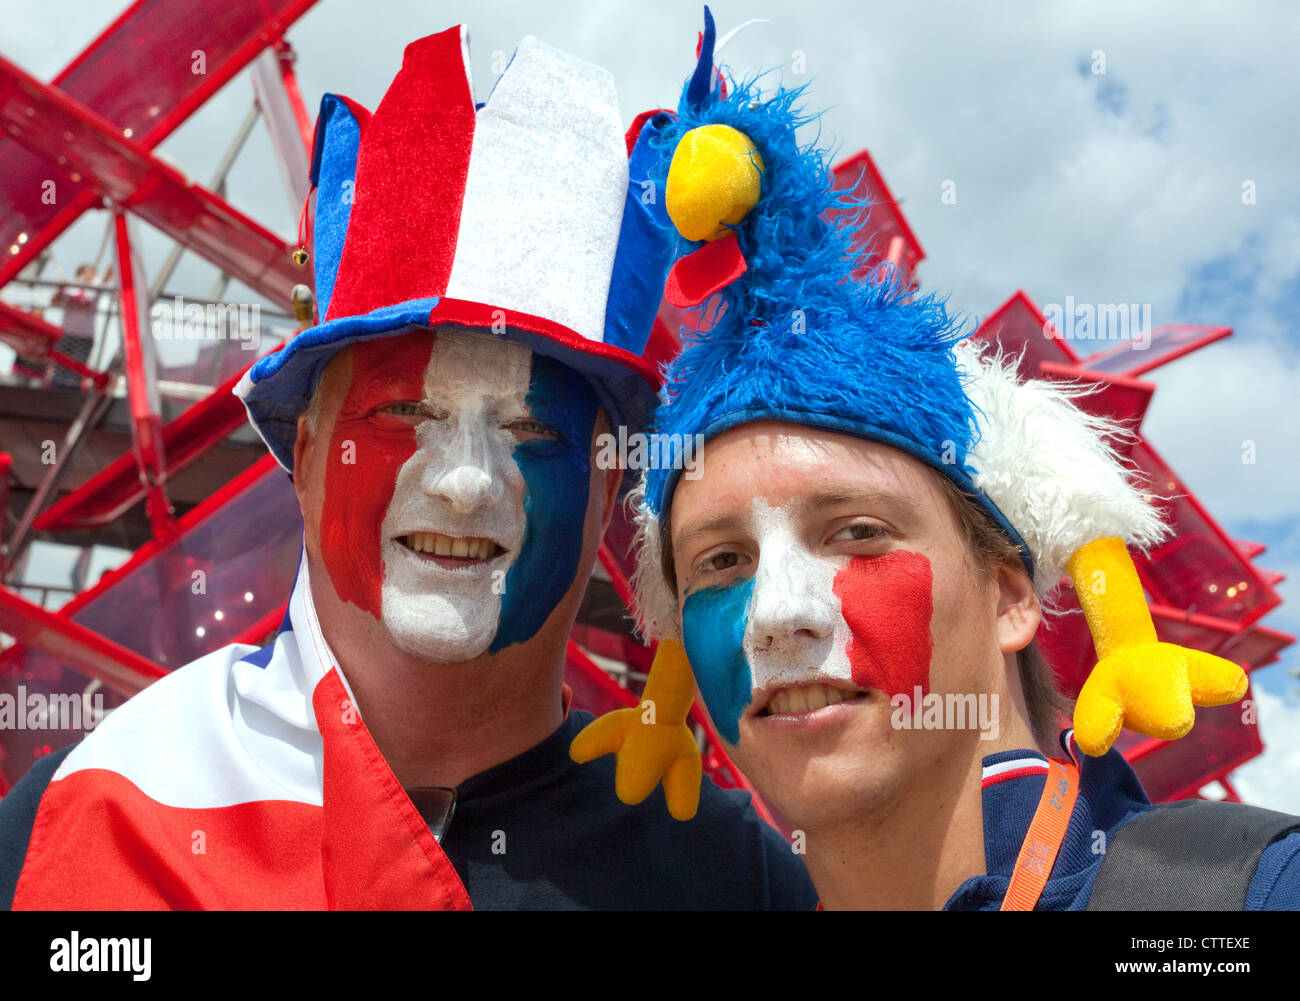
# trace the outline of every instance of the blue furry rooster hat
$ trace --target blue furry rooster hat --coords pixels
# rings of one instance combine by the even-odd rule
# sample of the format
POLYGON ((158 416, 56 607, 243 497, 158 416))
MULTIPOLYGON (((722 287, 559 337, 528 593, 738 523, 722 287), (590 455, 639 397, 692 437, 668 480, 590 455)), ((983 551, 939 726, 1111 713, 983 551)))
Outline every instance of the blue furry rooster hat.
MULTIPOLYGON (((892 446, 926 463, 973 496, 1020 548, 1028 571, 1034 573, 1030 551, 1011 522, 975 484, 967 458, 977 432, 973 412, 952 348, 964 336, 940 299, 911 291, 890 267, 863 281, 855 277, 864 253, 852 244, 853 227, 865 207, 836 195, 822 152, 797 144, 796 128, 813 120, 794 107, 803 89, 784 89, 762 101, 752 80, 727 91, 713 65, 715 27, 707 7, 698 65, 685 86, 676 117, 664 124, 654 142, 661 155, 653 176, 666 188, 666 206, 686 251, 670 272, 666 294, 675 304, 702 309, 700 332, 686 334, 684 349, 664 375, 667 400, 656 413, 656 429, 667 443, 707 440, 734 426, 769 419, 846 433, 892 446), (855 210, 831 223, 827 216, 843 207, 855 210), (863 364, 846 364, 846 353, 863 364)), ((644 505, 658 521, 665 521, 682 461, 647 471, 644 505)))

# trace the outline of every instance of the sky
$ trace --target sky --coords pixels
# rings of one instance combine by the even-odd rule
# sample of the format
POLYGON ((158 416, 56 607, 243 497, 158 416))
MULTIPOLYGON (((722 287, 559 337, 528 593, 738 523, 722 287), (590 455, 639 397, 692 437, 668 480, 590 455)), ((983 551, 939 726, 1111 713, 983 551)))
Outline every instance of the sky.
MULTIPOLYGON (((1300 632, 1300 377, 1294 318, 1300 308, 1300 140, 1297 135, 1300 79, 1292 48, 1300 33, 1300 6, 1280 1, 1239 4, 1112 1, 991 4, 724 0, 711 6, 721 35, 756 18, 728 42, 718 58, 739 78, 771 69, 765 83, 808 84, 807 107, 822 109, 820 141, 843 157, 868 148, 927 252, 917 275, 975 323, 1021 288, 1040 306, 1064 302, 1149 304, 1153 323, 1232 325, 1234 336, 1150 374, 1158 387, 1142 430, 1230 534, 1269 546, 1258 564, 1287 574, 1283 606, 1263 621, 1292 635, 1300 632), (1241 461, 1246 442, 1253 443, 1255 463, 1241 461)), ((625 121, 644 109, 673 105, 692 65, 702 6, 693 2, 433 2, 429 0, 323 0, 289 32, 309 110, 328 89, 374 108, 398 68, 405 43, 456 23, 469 24, 476 95, 481 101, 518 40, 529 34, 614 71, 625 121)), ((1234 775, 1243 796, 1265 805, 1300 813, 1300 682, 1290 674, 1300 663, 1294 648, 1278 664, 1253 674, 1267 753, 1234 775)), ((0 0, 0 52, 43 79, 56 74, 121 8, 114 0, 0 0)), ((242 73, 161 147, 163 153, 200 181, 207 178, 249 106, 252 85, 242 73)), ((234 205, 289 238, 298 216, 272 166, 269 140, 258 128, 229 180, 234 205)), ((91 220, 70 233, 60 257, 95 253, 104 223, 91 220)), ((213 272, 188 260, 176 280, 204 289, 213 272)), ((149 237, 145 267, 165 253, 165 240, 149 237)))

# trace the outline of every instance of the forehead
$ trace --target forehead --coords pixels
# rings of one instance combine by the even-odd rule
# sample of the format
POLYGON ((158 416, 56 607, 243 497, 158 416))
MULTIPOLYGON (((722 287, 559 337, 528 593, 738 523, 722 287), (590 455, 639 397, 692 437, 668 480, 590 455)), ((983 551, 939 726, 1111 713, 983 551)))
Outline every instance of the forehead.
POLYGON ((700 449, 701 473, 695 480, 680 477, 673 498, 673 522, 679 524, 701 510, 726 510, 737 513, 828 504, 857 497, 896 502, 912 507, 927 506, 943 501, 934 473, 924 463, 890 446, 831 431, 774 422, 758 422, 731 429, 705 443, 700 449))
POLYGON ((435 330, 417 330, 391 337, 374 338, 351 345, 332 359, 322 378, 322 391, 340 396, 387 387, 403 394, 417 392, 425 396, 444 397, 470 394, 521 399, 528 393, 534 352, 522 344, 492 335, 446 327, 435 330))

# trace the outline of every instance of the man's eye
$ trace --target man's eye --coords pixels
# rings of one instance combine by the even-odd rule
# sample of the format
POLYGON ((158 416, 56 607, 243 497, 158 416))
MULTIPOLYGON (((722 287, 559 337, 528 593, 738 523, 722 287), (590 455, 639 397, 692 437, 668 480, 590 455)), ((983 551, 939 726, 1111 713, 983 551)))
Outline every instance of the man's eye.
POLYGON ((424 413, 422 406, 418 402, 408 401, 397 401, 392 403, 386 404, 379 408, 382 412, 399 416, 418 416, 424 413))
POLYGON ((560 438, 559 432, 542 422, 535 419, 523 419, 510 423, 509 428, 514 431, 526 434, 556 439, 560 438))
POLYGON ((702 561, 697 565, 696 572, 720 572, 739 566, 742 558, 739 553, 727 551, 715 554, 702 561))
POLYGON ((888 536, 888 531, 880 525, 864 522, 859 522, 846 526, 834 535, 831 541, 865 541, 888 536))

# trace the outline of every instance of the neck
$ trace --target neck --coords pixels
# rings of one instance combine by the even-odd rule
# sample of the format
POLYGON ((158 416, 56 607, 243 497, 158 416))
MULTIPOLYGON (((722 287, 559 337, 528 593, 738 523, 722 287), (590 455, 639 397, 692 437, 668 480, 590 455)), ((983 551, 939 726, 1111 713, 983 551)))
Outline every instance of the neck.
POLYGON ((807 867, 826 910, 940 910, 965 880, 985 873, 982 782, 982 757, 998 751, 1037 747, 1026 722, 1019 717, 993 741, 981 741, 975 737, 932 758, 933 763, 918 771, 908 771, 904 787, 849 814, 830 818, 822 827, 806 830, 807 867))
POLYGON ((397 648, 382 625, 367 613, 339 599, 323 570, 312 567, 311 590, 322 632, 352 692, 365 725, 403 788, 430 786, 456 787, 468 778, 523 753, 552 735, 563 721, 562 696, 566 628, 565 601, 534 638, 501 651, 456 664, 436 664, 416 658, 397 648))

